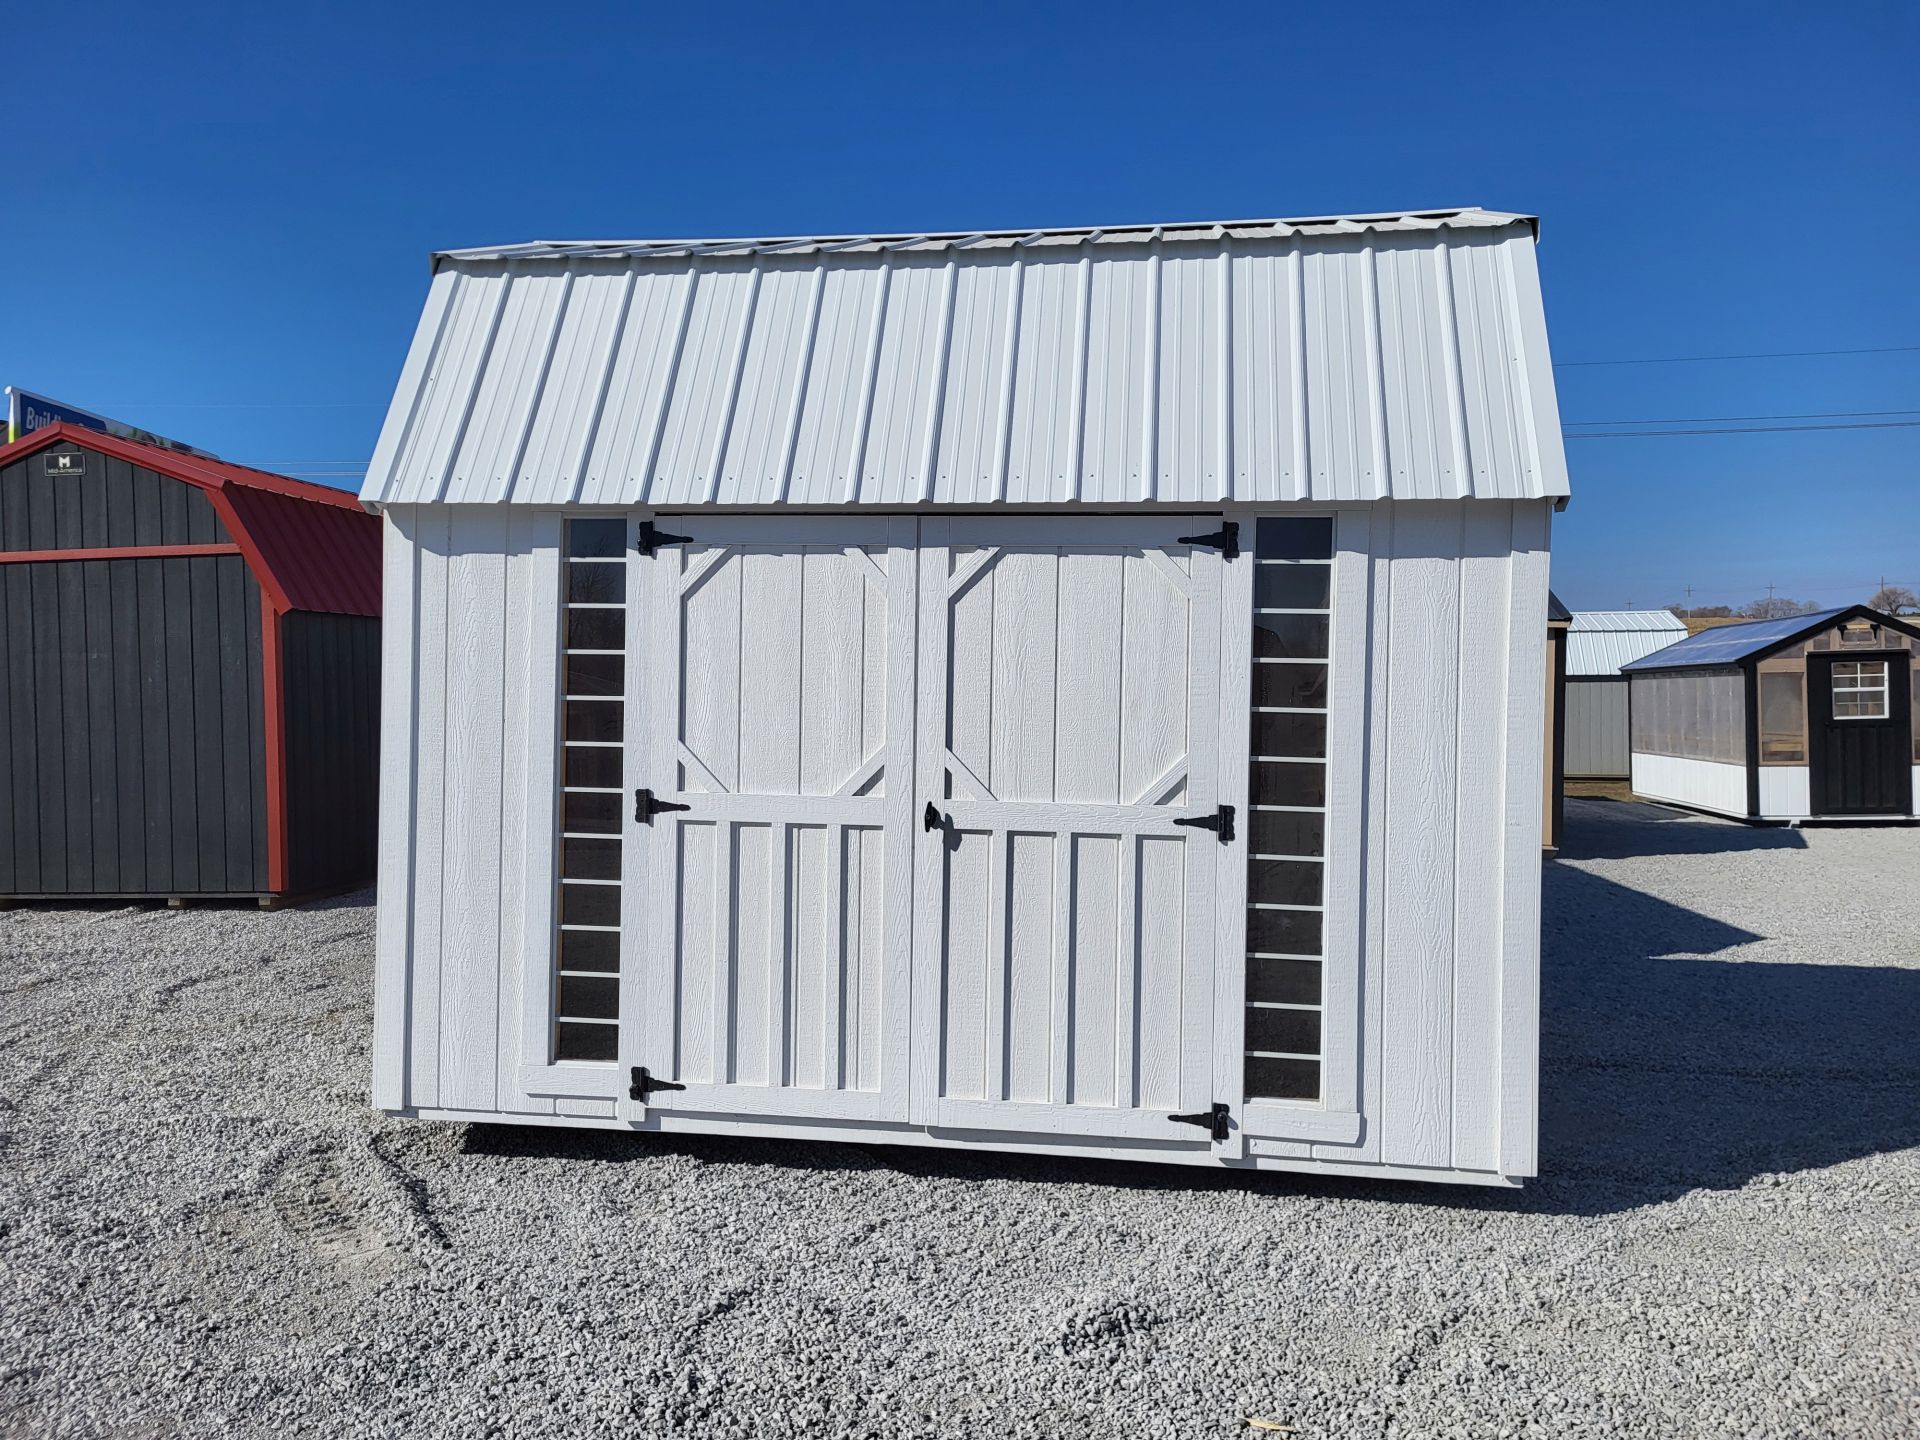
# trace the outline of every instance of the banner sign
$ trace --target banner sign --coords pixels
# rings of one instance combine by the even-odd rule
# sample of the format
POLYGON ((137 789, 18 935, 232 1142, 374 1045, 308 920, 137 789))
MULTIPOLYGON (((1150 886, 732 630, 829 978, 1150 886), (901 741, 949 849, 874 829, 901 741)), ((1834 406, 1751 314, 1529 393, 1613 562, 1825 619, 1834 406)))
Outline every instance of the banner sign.
POLYGON ((8 401, 8 443, 55 423, 64 422, 135 442, 208 458, 217 458, 207 451, 89 411, 10 386, 5 391, 8 401))

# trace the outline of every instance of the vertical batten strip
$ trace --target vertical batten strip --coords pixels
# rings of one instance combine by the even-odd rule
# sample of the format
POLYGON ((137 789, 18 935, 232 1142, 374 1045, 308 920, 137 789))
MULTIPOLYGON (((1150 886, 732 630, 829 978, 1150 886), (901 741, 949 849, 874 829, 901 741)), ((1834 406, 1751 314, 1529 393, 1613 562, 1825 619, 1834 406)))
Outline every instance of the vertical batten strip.
POLYGON ((1067 828, 1054 837, 1053 902, 1053 941, 1051 959, 1050 1062, 1049 1099, 1054 1105, 1071 1103, 1070 1070, 1076 1017, 1073 1003, 1074 957, 1073 917, 1077 912, 1074 896, 1076 833, 1067 828))
MULTIPOLYGON (((584 489, 587 467, 597 440, 631 309, 632 300, 637 284, 637 271, 630 270, 626 277, 618 312, 601 359, 599 384, 583 430, 565 503, 577 503, 584 489)), ((563 484, 570 477, 562 476, 563 484)))
POLYGON ((561 292, 556 303, 534 383, 530 388, 519 427, 519 437, 504 475, 504 482, 496 499, 502 501, 512 501, 519 478, 519 471, 524 459, 548 380, 559 337, 564 326, 575 277, 574 271, 570 268, 563 274, 561 292))
POLYGON ((684 350, 701 274, 699 257, 695 256, 689 263, 675 336, 667 361, 667 368, 660 387, 660 394, 652 421, 645 462, 637 471, 641 490, 634 500, 641 505, 652 503, 655 468, 664 439, 665 428, 678 382, 684 350))
POLYGON ((1019 337, 1024 286, 1024 256, 1016 252, 1011 265, 1001 358, 992 494, 994 504, 1005 503, 1007 496, 1010 449, 1017 376, 1019 337))
POLYGON ((845 858, 851 828, 844 822, 832 822, 824 827, 826 874, 822 909, 826 923, 822 954, 822 1054, 821 1087, 829 1092, 852 1087, 846 1083, 843 1038, 846 1032, 849 908, 845 858))
POLYGON ((409 1083, 411 998, 415 973, 416 821, 419 796, 417 710, 421 653, 418 632, 419 549, 410 531, 417 523, 417 512, 409 506, 384 516, 381 744, 386 760, 380 771, 379 890, 389 901, 376 910, 375 1042, 373 1061, 373 1105, 395 1111, 411 1104, 409 1083))
POLYGON ((722 471, 744 374, 764 271, 763 263, 756 259, 751 268, 747 294, 735 335, 727 390, 721 414, 716 425, 706 480, 704 504, 717 504, 722 478, 722 471))
POLYGON ((799 360, 780 459, 777 501, 783 504, 788 501, 795 455, 807 397, 825 286, 826 270, 824 266, 815 269, 810 290, 805 336, 799 360))
POLYGON ((860 500, 864 462, 875 395, 886 314, 890 296, 891 266, 883 259, 880 264, 873 310, 869 325, 860 398, 853 430, 852 444, 842 497, 843 503, 853 504, 860 500))
POLYGON ((928 417, 919 485, 919 500, 924 503, 934 499, 937 465, 945 387, 950 355, 957 285, 957 261, 950 253, 943 271, 940 317, 935 337, 936 351, 928 400, 928 417))
POLYGON ((1074 341, 1075 351, 1069 432, 1070 457, 1069 492, 1074 502, 1082 499, 1085 450, 1086 408, 1091 321, 1092 258, 1084 245, 1077 265, 1077 305, 1074 341))

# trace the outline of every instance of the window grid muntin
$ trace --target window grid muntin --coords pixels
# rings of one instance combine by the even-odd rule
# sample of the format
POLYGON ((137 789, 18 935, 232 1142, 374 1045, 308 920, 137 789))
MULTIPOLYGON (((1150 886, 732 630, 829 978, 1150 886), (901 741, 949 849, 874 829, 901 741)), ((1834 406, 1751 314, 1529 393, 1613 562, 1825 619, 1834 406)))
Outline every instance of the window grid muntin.
POLYGON ((1890 665, 1883 659, 1834 662, 1831 668, 1831 712, 1834 719, 1885 720, 1890 716, 1890 665))
POLYGON ((613 768, 624 778, 626 632, 624 602, 573 598, 574 594, 624 595, 626 587, 626 522, 619 520, 567 520, 560 589, 562 626, 558 673, 554 681, 560 707, 560 806, 555 877, 556 907, 549 1051, 555 1062, 610 1063, 617 1059, 619 1015, 619 945, 614 940, 613 968, 586 968, 599 957, 596 947, 568 947, 565 936, 620 935, 617 920, 624 874, 624 850, 620 806, 625 786, 569 784, 569 757, 580 752, 611 752, 613 768), (572 693, 570 660, 574 657, 620 657, 620 693, 572 693), (578 812, 577 821, 612 825, 610 829, 577 829, 568 825, 568 796, 615 797, 610 818, 578 812), (617 637, 594 632, 602 627, 582 625, 581 636, 596 642, 572 646, 575 613, 602 614, 620 619, 617 637), (570 872, 606 868, 605 854, 568 846, 567 841, 602 842, 612 850, 614 876, 570 872), (610 892, 615 924, 604 924, 605 897, 610 892), (602 738, 573 738, 577 722, 602 738), (609 706, 610 715, 580 708, 609 706), (614 637, 624 642, 616 649, 605 642, 614 637), (569 948, 578 951, 569 964, 569 948))
MULTIPOLYGON (((1249 698, 1249 809, 1246 961, 1249 998, 1259 987, 1295 992, 1306 978, 1295 966, 1313 965, 1313 999, 1246 999, 1245 1092, 1248 1100, 1318 1100, 1323 1090, 1321 1067, 1325 1043, 1326 775, 1331 688, 1332 517, 1257 519, 1254 548, 1253 668, 1249 698), (1270 753, 1261 746, 1260 715, 1320 716, 1319 754, 1270 753), (1257 818, 1264 815, 1312 815, 1322 817, 1317 838, 1301 827, 1276 838, 1282 848, 1262 849, 1257 818), (1262 865, 1274 861, 1318 867, 1316 901, 1297 899, 1300 887, 1262 865), (1311 1015, 1314 1048, 1255 1048, 1259 1031, 1300 1045, 1309 1029, 1280 1017, 1311 1015), (1259 603, 1270 594, 1293 598, 1309 592, 1327 597, 1321 607, 1259 603), (1262 704, 1261 696, 1275 690, 1291 701, 1318 697, 1321 704, 1262 704), (1320 624, 1264 626, 1268 617, 1295 617, 1320 624), (1289 667, 1284 677, 1277 668, 1270 682, 1263 667, 1289 667), (1268 571, 1290 571, 1285 579, 1267 580, 1268 571), (1316 580, 1302 580, 1298 571, 1323 572, 1316 580), (1286 893, 1296 898, 1273 900, 1266 893, 1286 893), (1316 845, 1321 854, 1296 853, 1316 845), (1259 916, 1277 917, 1255 927, 1259 916)), ((1312 725, 1301 727, 1311 740, 1312 725)))

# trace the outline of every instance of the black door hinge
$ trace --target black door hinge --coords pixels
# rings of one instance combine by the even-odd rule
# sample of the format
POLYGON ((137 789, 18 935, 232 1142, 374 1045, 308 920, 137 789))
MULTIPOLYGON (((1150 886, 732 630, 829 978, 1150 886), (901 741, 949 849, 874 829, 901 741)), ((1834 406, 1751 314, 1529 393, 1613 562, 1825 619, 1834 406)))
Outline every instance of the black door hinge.
POLYGON ((654 815, 664 812, 685 811, 692 809, 690 805, 681 803, 658 801, 650 789, 643 788, 635 790, 635 805, 634 818, 636 823, 652 824, 654 815))
POLYGON ((1174 1114, 1167 1117, 1169 1121, 1197 1126, 1208 1130, 1212 1140, 1217 1143, 1228 1140, 1230 1132, 1229 1107, 1223 1102, 1214 1102, 1207 1111, 1190 1114, 1174 1114))
POLYGON ((693 537, 660 531, 650 519, 639 522, 634 548, 642 556, 653 556, 659 546, 666 545, 694 543, 693 537))
POLYGON ((1221 530, 1205 534, 1177 537, 1177 543, 1220 549, 1223 560, 1232 561, 1240 553, 1238 537, 1239 529, 1237 522, 1225 522, 1221 530))
POLYGON ((663 1080, 652 1076, 646 1066, 632 1067, 629 1097, 644 1104, 654 1091, 681 1091, 687 1088, 684 1084, 663 1080))
POLYGON ((1236 807, 1222 804, 1213 815, 1174 819, 1173 823, 1177 825, 1211 830, 1215 831, 1221 844, 1231 843, 1235 835, 1234 816, 1236 807))

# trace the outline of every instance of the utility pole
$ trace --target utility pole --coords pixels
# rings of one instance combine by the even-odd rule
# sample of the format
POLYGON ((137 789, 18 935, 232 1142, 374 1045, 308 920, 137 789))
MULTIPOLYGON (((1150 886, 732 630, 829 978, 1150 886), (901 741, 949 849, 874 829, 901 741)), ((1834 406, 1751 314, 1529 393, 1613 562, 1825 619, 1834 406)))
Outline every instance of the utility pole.
POLYGON ((1691 619, 1691 597, 1694 592, 1694 587, 1689 585, 1684 587, 1684 594, 1686 602, 1684 619, 1691 619))
POLYGON ((1772 618, 1774 614, 1774 607, 1773 603, 1776 586, 1770 582, 1767 586, 1767 601, 1765 613, 1766 618, 1772 618))

